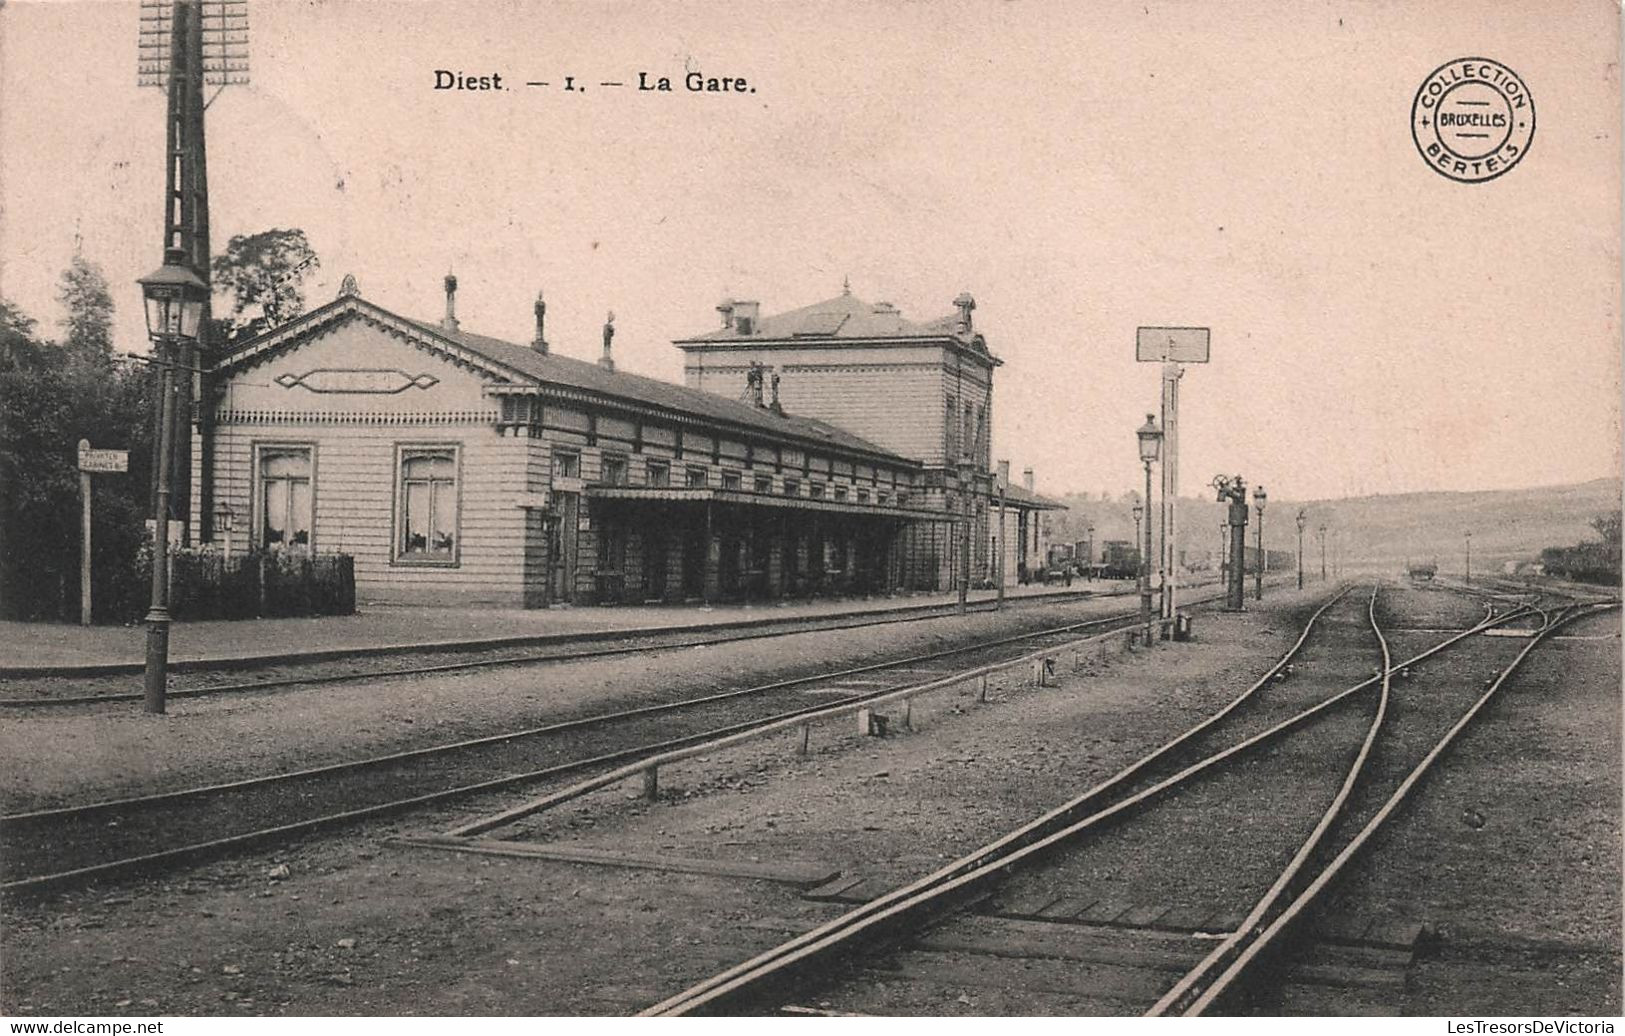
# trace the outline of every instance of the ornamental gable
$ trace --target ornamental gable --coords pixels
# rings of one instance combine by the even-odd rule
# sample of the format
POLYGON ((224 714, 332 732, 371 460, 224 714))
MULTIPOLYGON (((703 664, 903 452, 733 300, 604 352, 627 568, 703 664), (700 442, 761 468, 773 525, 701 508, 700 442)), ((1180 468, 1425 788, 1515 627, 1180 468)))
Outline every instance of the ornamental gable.
POLYGON ((366 414, 372 415, 496 411, 496 403, 485 395, 484 387, 496 380, 490 375, 439 351, 426 348, 355 311, 334 322, 321 324, 261 359, 236 366, 221 378, 220 407, 230 411, 366 414))

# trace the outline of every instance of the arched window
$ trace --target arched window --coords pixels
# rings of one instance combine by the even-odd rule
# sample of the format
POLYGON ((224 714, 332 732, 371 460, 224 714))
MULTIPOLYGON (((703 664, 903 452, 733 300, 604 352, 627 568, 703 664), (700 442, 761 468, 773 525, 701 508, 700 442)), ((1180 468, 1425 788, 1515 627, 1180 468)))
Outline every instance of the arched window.
POLYGON ((400 457, 400 473, 397 559, 404 561, 454 562, 456 558, 458 519, 457 463, 455 448, 403 448, 400 457))
POLYGON ((311 542, 312 518, 312 452, 310 447, 262 447, 259 452, 259 534, 257 546, 264 550, 294 547, 309 549, 311 542))

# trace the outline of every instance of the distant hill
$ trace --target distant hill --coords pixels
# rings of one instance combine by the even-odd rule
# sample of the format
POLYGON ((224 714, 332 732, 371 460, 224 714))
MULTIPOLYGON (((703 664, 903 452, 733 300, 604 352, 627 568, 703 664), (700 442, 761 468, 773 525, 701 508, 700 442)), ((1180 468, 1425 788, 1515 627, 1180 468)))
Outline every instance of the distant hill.
MULTIPOLYGON (((1302 507, 1310 518, 1303 542, 1307 568, 1318 568, 1319 551, 1316 529, 1323 521, 1328 527, 1328 554, 1335 552, 1339 531, 1344 558, 1396 569, 1408 560, 1437 562, 1442 574, 1459 574, 1464 566, 1464 533, 1471 531, 1474 571, 1484 571, 1507 560, 1534 560, 1544 547, 1570 545, 1598 537, 1588 523, 1596 516, 1620 509, 1621 480, 1603 479, 1576 484, 1525 489, 1377 495, 1329 501, 1270 499, 1265 512, 1265 543, 1270 550, 1296 550, 1295 514, 1302 507)), ((1071 510, 1052 516, 1052 539, 1069 542, 1086 539, 1087 524, 1094 523, 1096 554, 1107 539, 1133 539, 1132 493, 1108 501, 1082 493, 1060 497, 1071 510)), ((1190 559, 1217 552, 1225 508, 1210 496, 1180 500, 1181 541, 1190 559)), ((1254 542, 1255 528, 1248 526, 1248 546, 1254 542)))

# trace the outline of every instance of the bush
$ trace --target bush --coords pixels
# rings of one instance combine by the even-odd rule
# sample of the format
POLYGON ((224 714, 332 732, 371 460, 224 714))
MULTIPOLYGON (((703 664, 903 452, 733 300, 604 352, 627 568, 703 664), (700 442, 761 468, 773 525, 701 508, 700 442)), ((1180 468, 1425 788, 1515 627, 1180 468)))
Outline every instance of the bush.
MULTIPOLYGON (((171 552, 170 612, 176 620, 235 619, 353 614, 355 610, 354 566, 352 556, 340 554, 307 554, 291 551, 275 551, 227 557, 211 549, 180 549, 171 552)), ((150 579, 150 548, 143 544, 134 568, 141 587, 146 588, 150 579)), ((133 620, 144 614, 146 597, 142 595, 140 607, 127 610, 117 618, 133 620)))

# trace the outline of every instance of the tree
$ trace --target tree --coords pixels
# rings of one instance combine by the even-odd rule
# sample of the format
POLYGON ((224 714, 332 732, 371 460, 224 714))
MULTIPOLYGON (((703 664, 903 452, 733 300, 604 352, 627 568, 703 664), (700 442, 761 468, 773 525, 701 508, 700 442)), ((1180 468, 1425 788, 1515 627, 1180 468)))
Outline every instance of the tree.
POLYGON ((1599 535, 1605 544, 1612 544, 1617 546, 1621 541, 1622 521, 1622 511, 1617 509, 1612 512, 1594 517, 1589 524, 1599 535))
POLYGON ((112 325, 114 306, 105 276, 98 265, 77 253, 61 277, 58 298, 66 312, 61 326, 65 335, 65 344, 74 348, 105 355, 112 353, 112 325))
MULTIPOLYGON (((72 618, 78 612, 79 500, 76 447, 81 438, 96 446, 130 450, 130 474, 97 479, 93 534, 95 601, 99 616, 128 618, 141 600, 136 554, 143 537, 147 486, 140 474, 151 462, 146 416, 150 399, 145 371, 86 340, 83 349, 39 339, 34 321, 13 305, 0 298, 0 615, 9 618, 72 618)), ((64 324, 72 334, 72 319, 64 324)))
POLYGON ((219 322, 225 341, 240 340, 262 333, 298 316, 304 311, 303 280, 321 264, 301 229, 272 229, 251 235, 238 235, 231 238, 224 253, 215 257, 212 266, 213 288, 229 294, 232 304, 229 316, 219 322))

